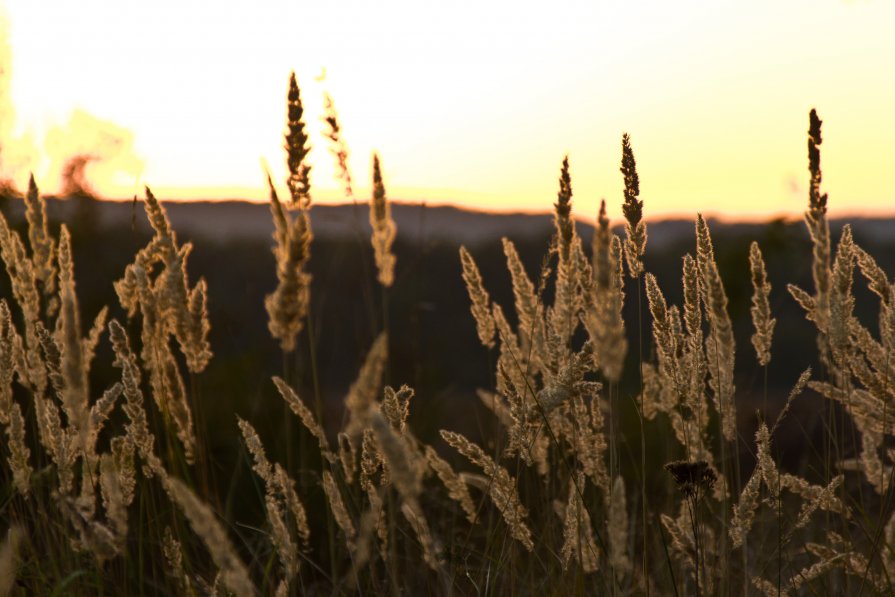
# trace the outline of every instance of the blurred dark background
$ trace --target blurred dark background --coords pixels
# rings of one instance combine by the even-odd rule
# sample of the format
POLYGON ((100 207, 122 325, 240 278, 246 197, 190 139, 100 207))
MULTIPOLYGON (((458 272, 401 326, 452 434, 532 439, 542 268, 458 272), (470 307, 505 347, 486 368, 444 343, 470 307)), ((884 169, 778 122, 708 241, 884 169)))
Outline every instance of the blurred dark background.
MULTIPOLYGON (((200 414, 215 466, 225 480, 239 454, 235 413, 253 422, 274 458, 284 457, 284 406, 269 378, 285 374, 309 404, 315 402, 314 360, 327 430, 333 435, 342 422, 342 401, 384 319, 383 302, 387 303, 390 357, 386 381, 392 385, 408 384, 416 390, 411 417, 412 430, 424 441, 436 443, 437 429, 450 428, 482 440, 495 423, 476 397, 476 388, 492 389, 495 357, 479 344, 461 274, 457 248, 464 243, 476 259, 488 291, 512 319, 512 293, 500 240, 503 235, 514 240, 532 278, 537 275, 552 232, 551 215, 496 215, 421 204, 396 204, 391 207, 398 226, 396 282, 385 297, 375 280, 366 204, 312 207, 314 237, 311 252, 313 334, 303 330, 296 353, 284 356, 268 332, 264 298, 276 285, 271 220, 268 205, 239 202, 164 203, 180 242, 195 244, 187 266, 193 284, 201 276, 208 281, 213 359, 205 372, 195 378, 200 414)), ((718 264, 728 293, 737 342, 736 399, 743 446, 752 446, 758 410, 767 406, 766 418, 773 420, 801 371, 816 364, 815 330, 785 289, 790 282, 811 290, 810 243, 803 222, 776 220, 761 224, 710 222, 718 264), (765 392, 765 372, 757 364, 751 344, 749 243, 757 240, 767 262, 776 327, 765 392)), ((111 285, 152 235, 141 203, 96 201, 86 195, 65 200, 49 198, 47 208, 54 236, 64 221, 72 230, 78 293, 85 329, 103 305, 109 305, 112 318, 127 320, 111 285)), ((696 247, 692 221, 668 220, 649 223, 646 269, 656 275, 670 303, 681 304, 681 257, 696 247)), ((797 400, 776 438, 780 457, 799 469, 808 466, 803 456, 823 430, 823 400, 809 392, 797 400)), ((620 392, 625 440, 631 451, 639 451, 639 428, 633 406, 639 386, 637 285, 627 280, 625 309, 630 349, 620 392)), ((890 274, 895 268, 895 220, 853 219, 856 241, 868 250, 890 274)), ((119 377, 105 340, 94 363, 91 381, 94 397, 119 377)), ((876 301, 857 283, 858 316, 875 331, 876 301)), ((22 199, 7 198, 1 206, 11 225, 26 235, 22 199)), ((653 352, 646 296, 642 300, 642 353, 649 361, 653 352)), ((673 457, 674 441, 650 437, 649 451, 666 461, 673 457)), ((593 226, 579 222, 578 230, 589 249, 593 226)), ((10 299, 9 279, 1 275, 0 296, 10 299)), ((139 320, 127 324, 134 342, 139 336, 139 320)), ((833 238, 837 239, 843 222, 833 221, 833 238)))

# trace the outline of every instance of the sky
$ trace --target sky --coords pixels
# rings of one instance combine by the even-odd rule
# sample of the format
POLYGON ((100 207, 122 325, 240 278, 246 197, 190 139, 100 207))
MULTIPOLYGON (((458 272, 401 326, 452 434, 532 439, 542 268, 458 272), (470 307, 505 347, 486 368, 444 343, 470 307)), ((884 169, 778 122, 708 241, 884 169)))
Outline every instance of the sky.
POLYGON ((647 216, 708 214, 751 219, 800 214, 807 202, 806 135, 809 109, 816 107, 823 121, 822 166, 832 214, 895 214, 895 150, 895 2, 888 0, 611 0, 568 1, 278 0, 258 1, 8 0, 1 7, 6 72, 0 90, 0 170, 22 187, 31 170, 45 192, 60 190, 62 164, 74 154, 93 156, 85 175, 102 196, 128 198, 148 184, 162 198, 267 198, 262 163, 269 163, 276 180, 286 180, 282 143, 288 75, 296 71, 311 135, 312 195, 319 204, 343 201, 321 122, 324 91, 333 97, 342 125, 358 199, 368 198, 371 152, 380 153, 389 198, 500 211, 548 211, 555 200, 560 163, 569 154, 576 213, 592 219, 603 197, 613 218, 621 217, 622 179, 619 169, 622 132, 631 134, 647 216))

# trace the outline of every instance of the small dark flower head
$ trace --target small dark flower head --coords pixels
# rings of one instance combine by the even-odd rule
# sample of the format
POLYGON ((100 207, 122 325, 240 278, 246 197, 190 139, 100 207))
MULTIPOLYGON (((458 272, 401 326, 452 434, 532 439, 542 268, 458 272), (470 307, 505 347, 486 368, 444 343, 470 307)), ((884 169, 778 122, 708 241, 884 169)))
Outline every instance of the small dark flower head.
POLYGON ((686 461, 674 461, 666 464, 664 468, 671 473, 679 490, 688 498, 698 496, 701 492, 703 495, 712 489, 717 479, 717 475, 713 468, 705 461, 690 462, 686 461))

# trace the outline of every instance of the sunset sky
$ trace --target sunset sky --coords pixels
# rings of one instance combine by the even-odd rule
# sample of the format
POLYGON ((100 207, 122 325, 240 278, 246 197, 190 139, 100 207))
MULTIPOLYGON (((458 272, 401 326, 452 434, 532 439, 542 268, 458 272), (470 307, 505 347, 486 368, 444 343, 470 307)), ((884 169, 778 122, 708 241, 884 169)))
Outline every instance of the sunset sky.
POLYGON ((10 72, 2 88, 2 169, 21 186, 32 169, 47 192, 59 189, 60 164, 77 152, 103 157, 87 173, 102 195, 126 198, 147 183, 164 198, 265 198, 262 158, 284 179, 283 136, 288 71, 296 70, 312 135, 312 186, 316 202, 342 200, 320 122, 323 91, 331 93, 341 117, 359 197, 368 196, 371 151, 380 151, 390 198, 499 210, 547 211, 555 199, 559 164, 569 153, 577 214, 592 217, 602 196, 614 206, 609 215, 620 218, 622 180, 619 170, 621 133, 631 134, 648 215, 708 213, 751 217, 801 213, 806 202, 808 110, 816 106, 824 122, 823 172, 833 214, 895 213, 895 2, 888 0, 719 0, 670 2, 666 0, 508 1, 343 0, 240 2, 82 0, 77 2, 16 0, 1 5, 10 72))

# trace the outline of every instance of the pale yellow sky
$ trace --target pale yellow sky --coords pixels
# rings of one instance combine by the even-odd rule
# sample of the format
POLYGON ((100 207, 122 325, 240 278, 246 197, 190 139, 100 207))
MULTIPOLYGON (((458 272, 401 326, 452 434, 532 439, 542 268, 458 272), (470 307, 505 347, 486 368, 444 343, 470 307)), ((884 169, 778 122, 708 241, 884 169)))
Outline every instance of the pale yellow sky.
POLYGON ((1 115, 2 167, 21 184, 31 168, 46 191, 59 187, 59 162, 76 151, 108 158, 88 172, 101 193, 125 198, 146 182, 162 197, 266 197, 259 160, 264 158, 282 180, 285 91, 289 70, 297 72, 312 136, 312 185, 317 202, 340 199, 326 140, 320 136, 323 90, 332 94, 340 113, 359 197, 367 196, 370 153, 381 152, 389 197, 498 210, 548 210, 555 198, 559 165, 565 152, 570 155, 577 214, 591 216, 603 196, 620 216, 622 178, 618 170, 622 131, 631 134, 648 215, 712 213, 751 217, 801 212, 805 203, 807 110, 816 106, 824 122, 823 171, 833 213, 894 213, 895 123, 895 3, 888 0, 734 0, 500 1, 343 0, 240 2, 81 0, 77 2, 14 0, 4 5, 11 54, 10 109, 1 115))

